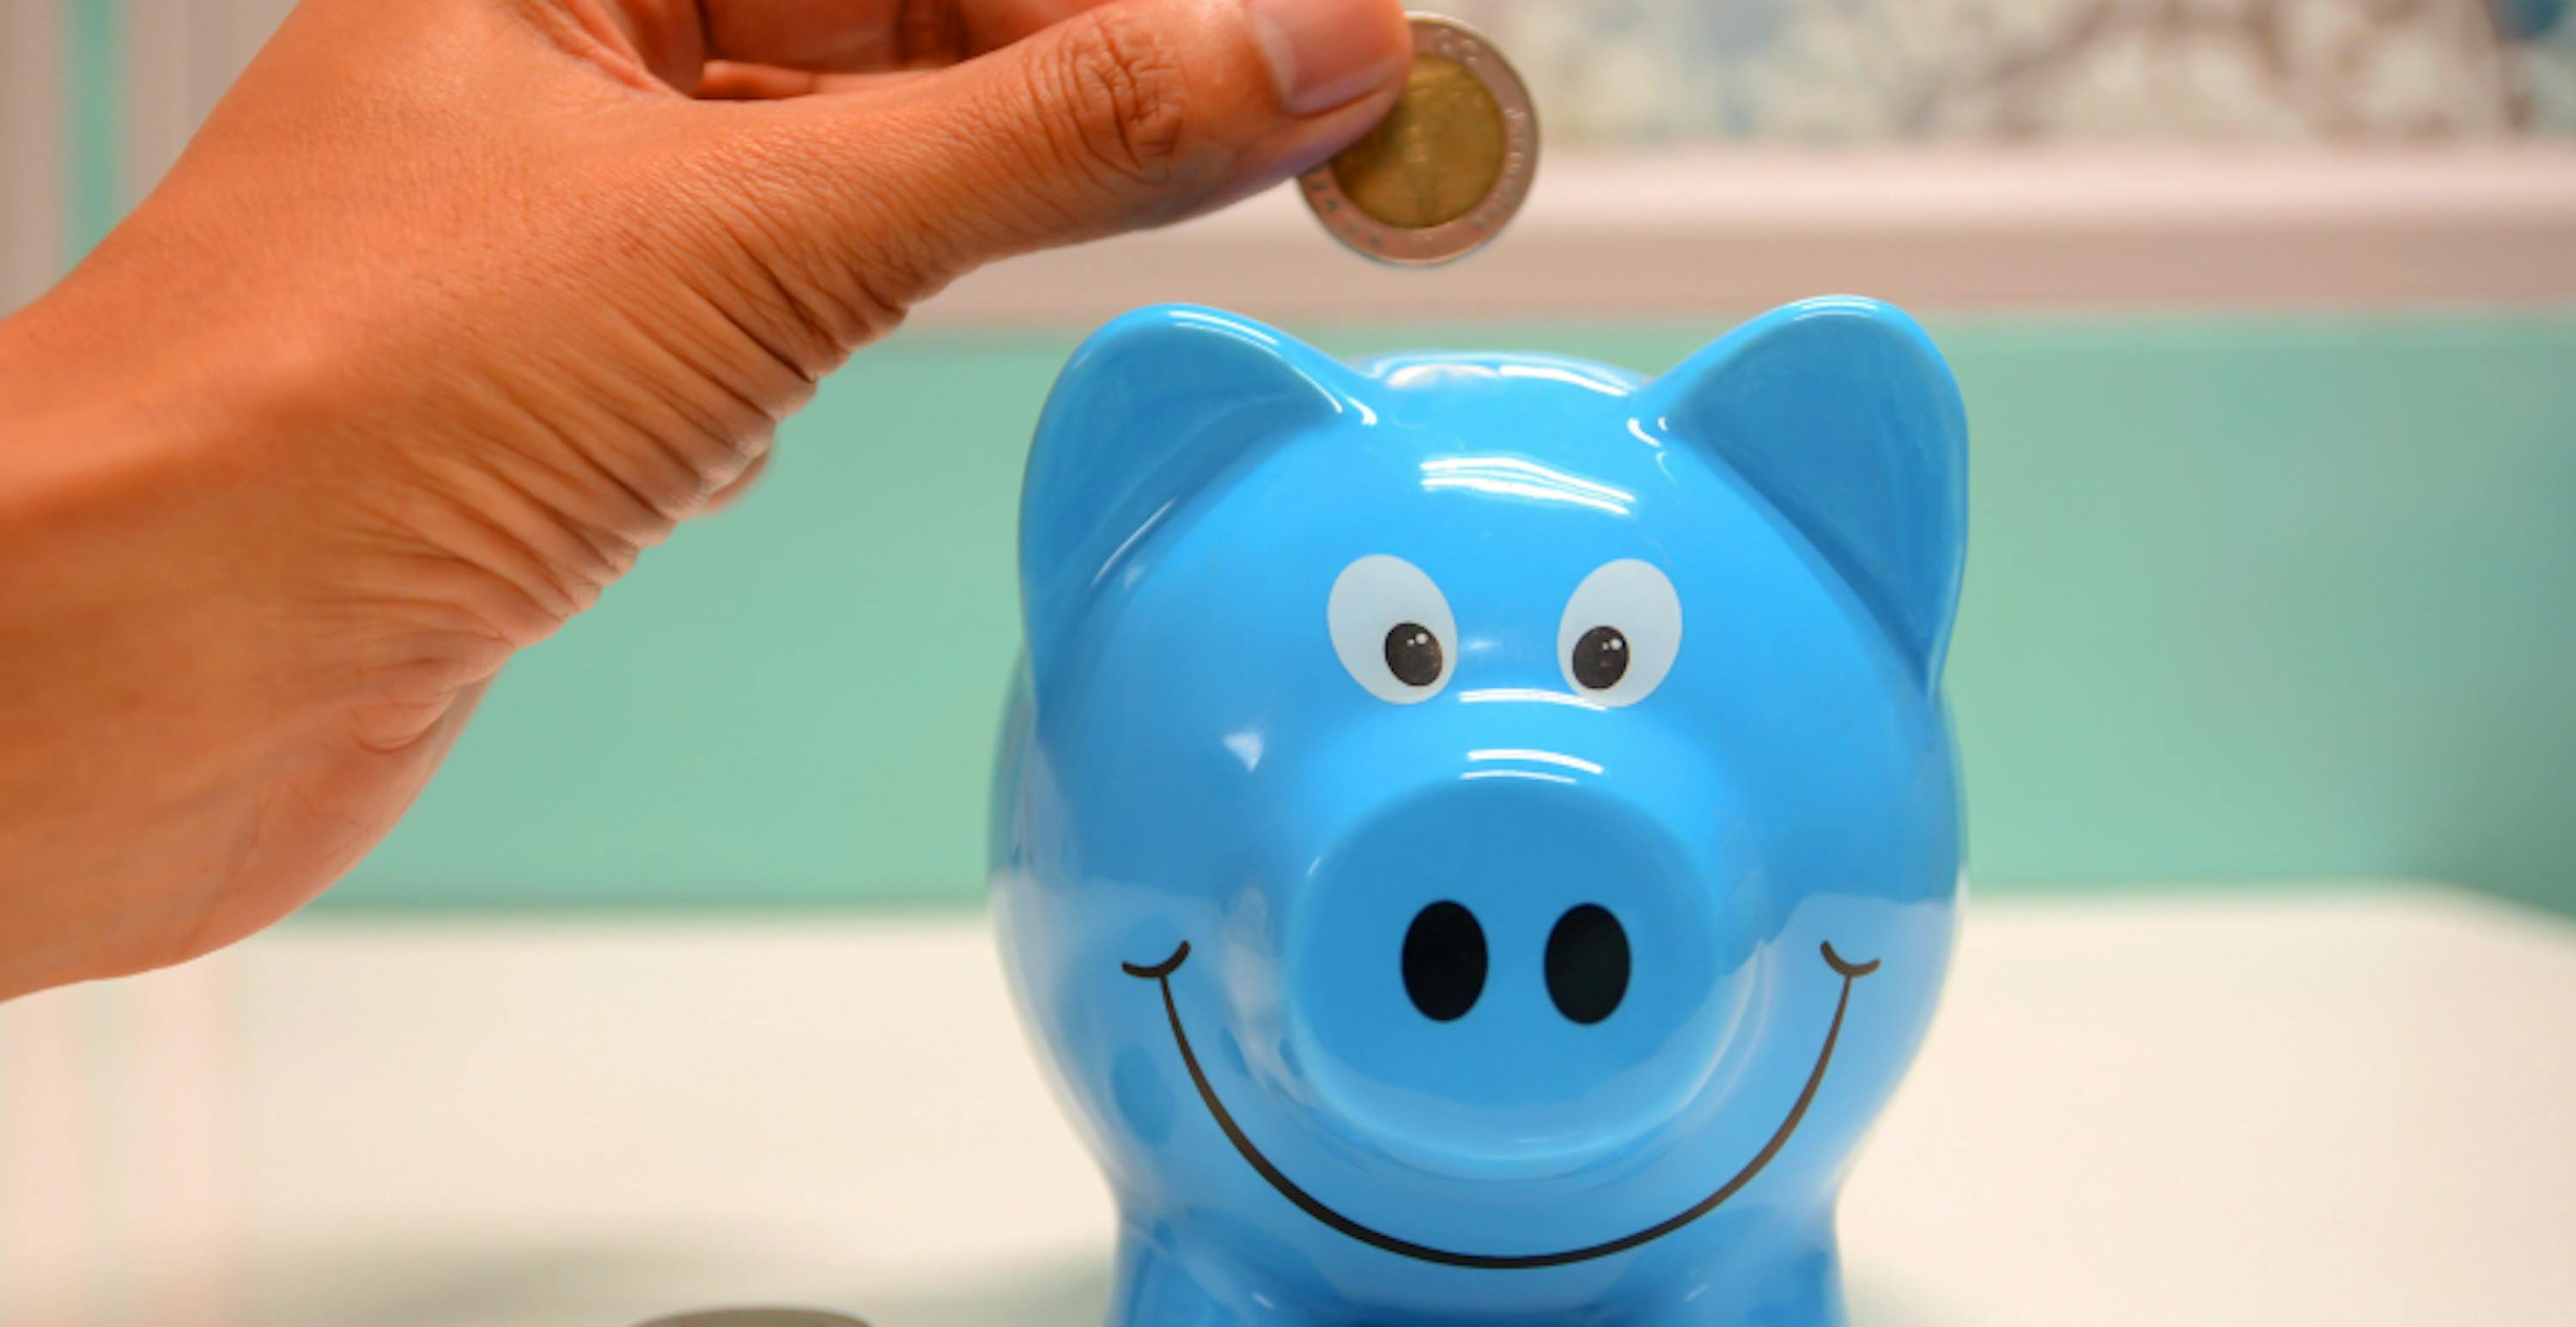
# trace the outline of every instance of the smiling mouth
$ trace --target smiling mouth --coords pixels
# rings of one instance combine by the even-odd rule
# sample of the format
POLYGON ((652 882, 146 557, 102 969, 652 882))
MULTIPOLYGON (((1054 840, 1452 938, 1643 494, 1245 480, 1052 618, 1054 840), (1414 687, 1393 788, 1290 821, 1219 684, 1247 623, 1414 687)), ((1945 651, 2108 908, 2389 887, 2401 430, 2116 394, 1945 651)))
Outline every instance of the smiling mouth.
POLYGON ((1843 979, 1835 1011, 1812 1069, 1796 1101, 1763 1148, 1735 1174, 1694 1206, 1662 1221, 1620 1237, 1584 1247, 1541 1254, 1501 1255, 1462 1253, 1405 1240, 1354 1221, 1312 1196, 1288 1177, 1253 1144, 1218 1097, 1194 1053, 1171 988, 1171 977, 1190 958, 1191 946, 1184 940, 1167 960, 1155 965, 1120 964, 1126 975, 1158 983, 1175 1044, 1206 1109, 1242 1158, 1279 1194, 1315 1220, 1349 1238, 1393 1254, 1437 1265, 1488 1270, 1527 1270, 1575 1264, 1622 1253, 1679 1230, 1711 1212, 1743 1188, 1774 1159, 1797 1128, 1817 1094, 1836 1046, 1854 981, 1877 971, 1880 961, 1846 962, 1827 941, 1821 945, 1822 960, 1843 979))

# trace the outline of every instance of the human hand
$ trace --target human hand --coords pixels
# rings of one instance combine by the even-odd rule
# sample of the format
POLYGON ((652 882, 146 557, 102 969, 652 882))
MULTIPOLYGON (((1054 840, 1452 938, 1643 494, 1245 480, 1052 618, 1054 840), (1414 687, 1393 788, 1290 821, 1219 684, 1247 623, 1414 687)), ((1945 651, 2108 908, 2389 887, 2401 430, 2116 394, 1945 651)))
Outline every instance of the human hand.
POLYGON ((1400 88, 1409 39, 1394 0, 305 0, 162 184, 62 287, 0 326, 0 994, 181 961, 273 923, 336 880, 388 830, 443 756, 480 689, 513 652, 550 634, 674 527, 744 481, 817 377, 957 275, 992 258, 1168 221, 1226 203, 1308 166, 1374 124, 1400 88))

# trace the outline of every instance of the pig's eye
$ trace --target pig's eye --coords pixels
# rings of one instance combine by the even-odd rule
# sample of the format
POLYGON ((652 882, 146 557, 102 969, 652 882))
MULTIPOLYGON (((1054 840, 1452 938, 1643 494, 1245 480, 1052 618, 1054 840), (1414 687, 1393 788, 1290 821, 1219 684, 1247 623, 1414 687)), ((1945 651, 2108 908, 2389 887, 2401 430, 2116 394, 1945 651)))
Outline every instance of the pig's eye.
POLYGON ((1662 572, 1647 562, 1627 558, 1606 564, 1587 576, 1571 596, 1558 633, 1558 657, 1570 688, 1598 703, 1616 707, 1634 704, 1655 690, 1671 667, 1680 644, 1682 623, 1678 595, 1662 572))
POLYGON ((1331 588, 1326 612, 1333 646, 1346 671, 1369 693, 1392 703, 1409 704, 1428 699, 1441 690, 1453 669, 1455 626, 1449 607, 1435 583, 1412 563, 1382 554, 1360 557, 1341 572, 1331 588))
POLYGON ((1387 668, 1400 681, 1410 687, 1430 687, 1438 681, 1445 662, 1440 643, 1430 630, 1418 623, 1404 622, 1390 629, 1385 638, 1384 655, 1387 668))
POLYGON ((1630 656, 1628 640, 1616 627, 1603 625, 1591 628, 1578 638, 1571 655, 1571 676, 1579 687, 1595 691, 1610 690, 1625 676, 1630 656))

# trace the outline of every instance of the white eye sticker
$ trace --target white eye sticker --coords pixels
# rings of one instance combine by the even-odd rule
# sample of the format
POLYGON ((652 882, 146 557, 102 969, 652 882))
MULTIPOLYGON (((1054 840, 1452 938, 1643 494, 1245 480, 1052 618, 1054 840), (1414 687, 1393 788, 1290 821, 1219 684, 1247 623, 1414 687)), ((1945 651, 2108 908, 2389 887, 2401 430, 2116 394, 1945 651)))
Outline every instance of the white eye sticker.
POLYGON ((1413 564, 1389 555, 1378 554, 1359 557, 1341 572, 1331 588, 1326 611, 1333 646, 1343 666, 1360 685, 1378 698, 1400 705, 1427 700, 1442 691, 1454 667, 1456 632, 1450 608, 1434 581, 1413 564))
POLYGON ((1587 576, 1571 596, 1558 632, 1558 661, 1573 692, 1609 707, 1632 705, 1653 692, 1671 669, 1681 640, 1682 623, 1679 599, 1668 578, 1652 564, 1632 558, 1607 563, 1587 576))

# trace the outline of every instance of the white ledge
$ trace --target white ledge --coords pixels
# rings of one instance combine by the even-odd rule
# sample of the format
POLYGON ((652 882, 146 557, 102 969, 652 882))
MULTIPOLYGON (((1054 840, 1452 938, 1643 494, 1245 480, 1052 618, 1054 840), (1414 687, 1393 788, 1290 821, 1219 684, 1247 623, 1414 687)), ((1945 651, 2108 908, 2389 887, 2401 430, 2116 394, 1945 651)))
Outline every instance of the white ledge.
POLYGON ((1016 260, 970 277, 915 315, 919 326, 1088 326, 1141 303, 1188 299, 1282 320, 1476 319, 1503 316, 1627 317, 1746 311, 1813 294, 1856 291, 1921 309, 2377 309, 2482 304, 2576 304, 2576 143, 2388 150, 2297 147, 2214 150, 2123 148, 1706 151, 1612 158, 1562 152, 1545 162, 1528 208, 1490 249, 1445 269, 1397 272, 1363 261, 1328 240, 1289 188, 1161 233, 1016 260))

